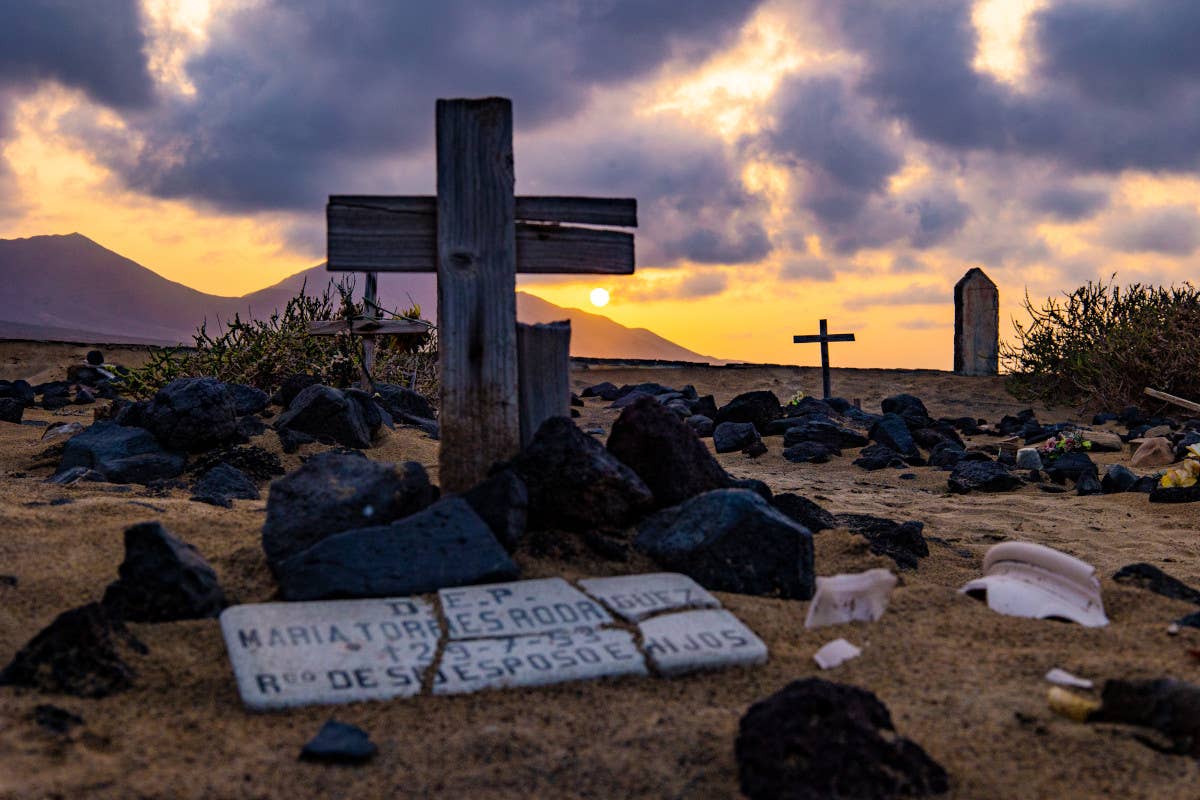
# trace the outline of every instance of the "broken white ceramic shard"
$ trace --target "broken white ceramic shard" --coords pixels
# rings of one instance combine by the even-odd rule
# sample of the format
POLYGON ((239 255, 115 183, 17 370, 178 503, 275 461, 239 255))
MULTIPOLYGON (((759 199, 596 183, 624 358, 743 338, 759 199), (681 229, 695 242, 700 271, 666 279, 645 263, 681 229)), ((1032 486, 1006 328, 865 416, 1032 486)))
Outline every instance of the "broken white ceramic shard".
POLYGON ((816 577, 817 588, 805 619, 805 628, 811 628, 844 623, 856 620, 869 622, 879 619, 885 611, 892 591, 897 582, 896 576, 886 569, 878 568, 859 573, 816 577))
POLYGON ((814 660, 821 669, 830 669, 859 656, 862 650, 841 637, 828 643, 819 649, 813 656, 814 660))
POLYGON ((1053 668, 1045 674, 1044 679, 1049 682, 1061 686, 1067 686, 1076 688, 1089 689, 1093 688, 1094 684, 1091 680, 1080 678, 1059 668, 1053 668))
POLYGON ((959 591, 986 602, 988 606, 999 613, 1014 616, 1043 619, 1055 618, 1073 621, 1088 627, 1100 627, 1109 624, 1102 603, 1100 584, 1095 568, 1079 559, 1045 546, 1024 542, 1004 542, 989 549, 983 561, 984 577, 968 582, 959 591))

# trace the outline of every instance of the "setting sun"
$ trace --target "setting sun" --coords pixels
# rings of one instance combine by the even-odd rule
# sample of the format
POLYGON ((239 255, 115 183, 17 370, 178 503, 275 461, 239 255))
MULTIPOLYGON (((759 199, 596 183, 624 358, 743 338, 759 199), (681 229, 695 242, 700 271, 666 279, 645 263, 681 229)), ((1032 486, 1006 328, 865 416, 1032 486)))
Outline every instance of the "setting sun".
POLYGON ((610 299, 610 294, 605 288, 594 288, 590 293, 589 297, 592 304, 597 307, 603 307, 607 305, 610 299))

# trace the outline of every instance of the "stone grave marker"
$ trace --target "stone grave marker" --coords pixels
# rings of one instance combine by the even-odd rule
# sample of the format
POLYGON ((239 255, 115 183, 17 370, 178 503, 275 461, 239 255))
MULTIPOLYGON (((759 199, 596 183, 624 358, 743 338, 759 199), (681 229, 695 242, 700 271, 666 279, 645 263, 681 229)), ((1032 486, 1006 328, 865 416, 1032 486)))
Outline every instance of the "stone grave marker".
POLYGON ((637 622, 660 612, 702 608, 721 608, 721 603, 690 577, 677 573, 654 573, 648 574, 585 579, 579 581, 579 585, 587 592, 598 599, 613 612, 627 621, 637 622))
POLYGON ((420 693, 422 673, 433 663, 441 631, 430 603, 414 598, 383 599, 259 604, 228 607, 220 616, 220 625, 242 700, 253 711, 308 705, 414 696, 420 693))
POLYGON ((998 288, 980 268, 971 268, 954 287, 955 321, 954 344, 954 372, 959 375, 974 376, 998 375, 999 350, 999 299, 998 288))
POLYGON ((655 617, 639 624, 646 654, 660 674, 669 677, 696 671, 766 663, 768 654, 767 647, 751 630, 726 609, 691 611, 655 617))
POLYGON ((454 641, 447 645, 433 683, 433 694, 438 695, 463 694, 487 689, 538 686, 564 682, 627 675, 648 675, 644 657, 638 649, 630 632, 615 629, 585 630, 569 633, 557 632, 540 635, 454 641))
POLYGON ((610 614, 599 604, 561 578, 549 578, 474 586, 440 589, 438 595, 448 627, 449 638, 453 640, 521 636, 596 628, 614 622, 610 614))

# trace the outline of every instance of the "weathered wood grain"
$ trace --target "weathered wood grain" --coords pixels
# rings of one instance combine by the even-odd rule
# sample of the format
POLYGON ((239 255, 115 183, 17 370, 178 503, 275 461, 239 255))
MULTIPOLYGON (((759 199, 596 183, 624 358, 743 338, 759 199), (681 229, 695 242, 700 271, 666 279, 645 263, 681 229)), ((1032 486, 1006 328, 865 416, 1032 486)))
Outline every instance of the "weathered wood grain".
POLYGON ((492 463, 512 457, 519 447, 515 288, 516 260, 511 101, 501 97, 472 100, 437 100, 436 108, 437 172, 437 255, 440 382, 441 386, 439 482, 445 492, 463 491, 483 479, 492 463))
MULTIPOLYGON (((633 198, 605 198, 570 196, 516 196, 515 201, 515 218, 519 221, 571 223, 619 227, 637 227, 637 201, 633 198)), ((327 206, 333 206, 433 217, 436 213, 436 196, 343 195, 331 195, 327 206)))
MULTIPOLYGON (((332 271, 403 272, 434 272, 436 263, 436 214, 395 212, 372 206, 331 204, 327 207, 327 268, 332 271)), ((517 223, 516 228, 517 272, 527 273, 632 274, 635 267, 633 235, 628 232, 548 224, 517 223)))
POLYGON ((520 430, 522 446, 528 444, 542 423, 550 417, 570 415, 569 371, 570 321, 566 320, 544 324, 517 324, 520 430))

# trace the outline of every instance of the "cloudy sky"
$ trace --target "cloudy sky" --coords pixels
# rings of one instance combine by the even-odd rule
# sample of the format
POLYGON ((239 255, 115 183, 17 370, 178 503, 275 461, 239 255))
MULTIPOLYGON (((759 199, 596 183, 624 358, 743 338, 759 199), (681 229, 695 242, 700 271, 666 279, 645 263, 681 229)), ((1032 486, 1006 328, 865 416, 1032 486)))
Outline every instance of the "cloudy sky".
POLYGON ((324 258, 324 201, 330 193, 433 193, 433 109, 438 97, 505 95, 514 101, 517 188, 520 193, 632 196, 639 198, 638 272, 632 277, 521 279, 522 287, 562 306, 587 307, 590 288, 607 287, 613 299, 603 312, 625 325, 646 327, 707 355, 814 364, 816 347, 791 345, 791 334, 815 332, 819 316, 859 341, 833 347, 834 363, 857 366, 950 368, 953 284, 970 266, 981 266, 1000 285, 1005 333, 1025 291, 1038 298, 1117 272, 1118 281, 1180 282, 1194 275, 1200 243, 1200 3, 1190 0, 387 0, 29 0, 0 4, 0 238, 78 231, 174 280, 217 294, 237 295, 271 284, 324 258))

